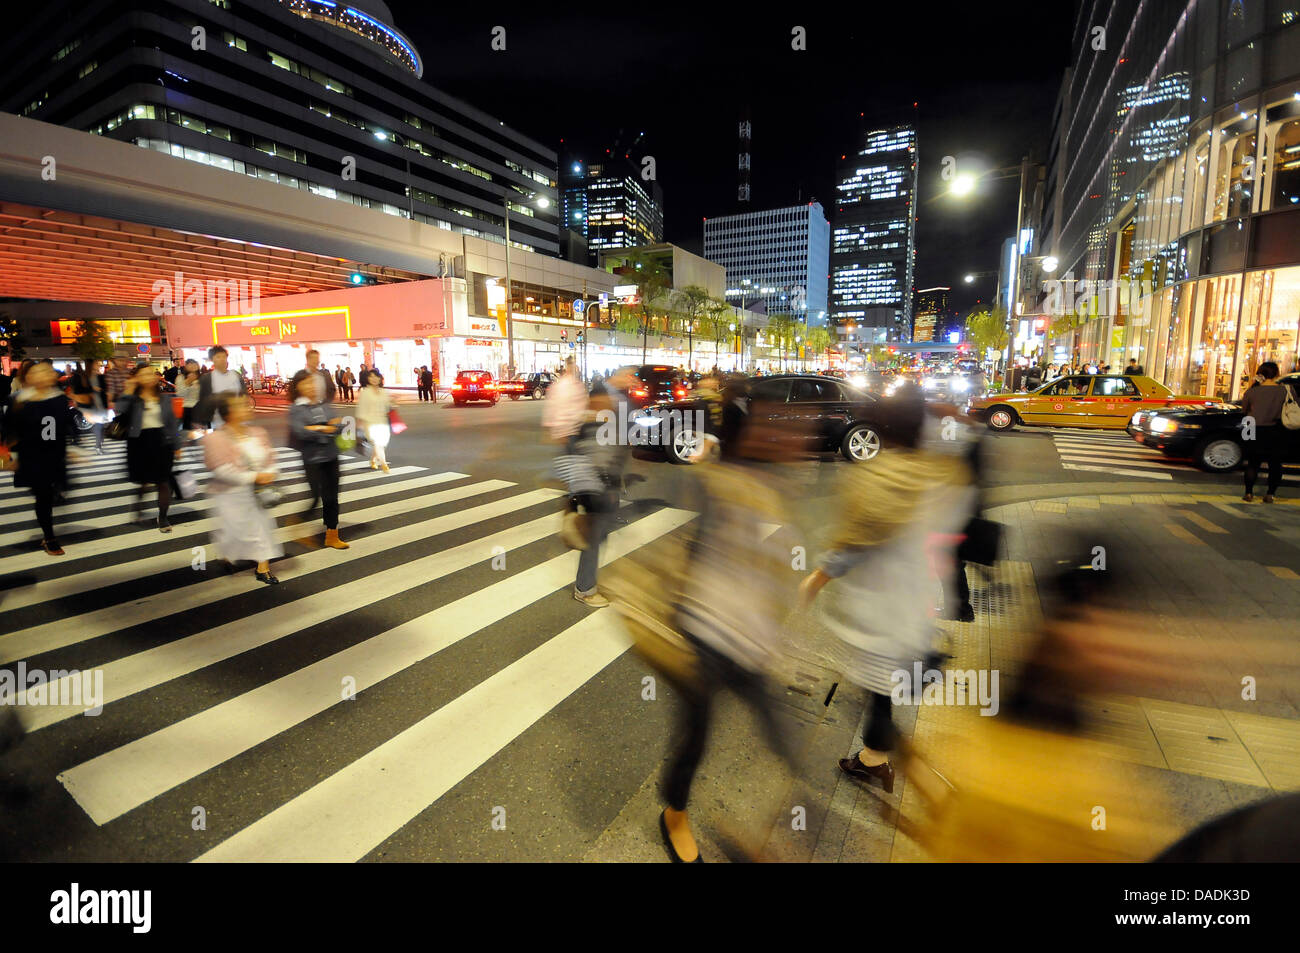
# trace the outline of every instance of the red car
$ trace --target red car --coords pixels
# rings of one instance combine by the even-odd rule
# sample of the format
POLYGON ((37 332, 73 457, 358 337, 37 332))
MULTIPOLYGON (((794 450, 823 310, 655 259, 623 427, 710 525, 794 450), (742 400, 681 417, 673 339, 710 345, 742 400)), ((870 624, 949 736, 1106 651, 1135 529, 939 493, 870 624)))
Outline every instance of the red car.
POLYGON ((489 372, 480 370, 459 371, 451 387, 451 394, 456 407, 471 402, 487 402, 495 406, 500 396, 499 388, 489 372))

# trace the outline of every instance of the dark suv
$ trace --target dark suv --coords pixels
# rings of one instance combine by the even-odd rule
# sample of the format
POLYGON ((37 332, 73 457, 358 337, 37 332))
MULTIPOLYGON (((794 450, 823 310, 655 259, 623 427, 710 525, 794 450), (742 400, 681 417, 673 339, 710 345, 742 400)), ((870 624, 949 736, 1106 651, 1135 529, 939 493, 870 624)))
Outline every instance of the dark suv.
POLYGON ((636 367, 635 374, 638 382, 629 389, 630 400, 637 408, 685 399, 691 388, 683 372, 669 365, 656 365, 648 364, 636 367))

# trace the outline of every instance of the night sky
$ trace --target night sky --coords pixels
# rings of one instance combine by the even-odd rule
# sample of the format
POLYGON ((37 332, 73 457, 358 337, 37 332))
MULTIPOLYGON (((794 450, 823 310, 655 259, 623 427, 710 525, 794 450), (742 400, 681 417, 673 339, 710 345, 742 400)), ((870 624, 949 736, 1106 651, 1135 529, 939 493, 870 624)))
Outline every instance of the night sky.
POLYGON ((425 62, 424 80, 560 151, 560 159, 598 159, 608 147, 654 157, 665 197, 666 239, 694 251, 702 251, 702 218, 735 211, 738 118, 748 108, 753 130, 753 209, 818 199, 831 217, 835 168, 841 155, 858 144, 864 124, 914 114, 919 124, 920 198, 916 286, 950 285, 961 309, 992 296, 992 278, 966 287, 962 274, 996 269, 1000 243, 1014 231, 1016 180, 989 182, 962 203, 939 196, 941 159, 947 155, 993 167, 1015 164, 1026 151, 1045 158, 1052 110, 1067 61, 1075 5, 1067 0, 989 4, 910 3, 834 5, 808 16, 796 5, 788 16, 740 3, 709 11, 647 3, 617 9, 549 2, 510 14, 502 4, 431 6, 421 0, 388 0, 397 24, 415 43, 425 62), (490 50, 491 30, 497 24, 506 27, 507 51, 490 50), (791 50, 791 28, 807 28, 807 52, 791 50))

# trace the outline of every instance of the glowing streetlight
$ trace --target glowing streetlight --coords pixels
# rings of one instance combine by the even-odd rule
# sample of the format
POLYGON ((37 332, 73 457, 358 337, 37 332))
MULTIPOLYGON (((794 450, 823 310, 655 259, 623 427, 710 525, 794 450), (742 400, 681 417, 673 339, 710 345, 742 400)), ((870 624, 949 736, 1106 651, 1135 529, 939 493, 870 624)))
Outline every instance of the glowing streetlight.
POLYGON ((977 183, 977 177, 970 173, 961 173, 954 177, 950 186, 950 192, 957 197, 963 197, 971 194, 974 190, 977 183))
POLYGON ((964 278, 964 282, 968 284, 972 284, 975 280, 975 274, 967 274, 964 278))
POLYGON ((1042 263, 1042 268, 1044 272, 1049 274, 1054 272, 1058 266, 1059 262, 1058 258, 1055 256, 1047 256, 1042 263))

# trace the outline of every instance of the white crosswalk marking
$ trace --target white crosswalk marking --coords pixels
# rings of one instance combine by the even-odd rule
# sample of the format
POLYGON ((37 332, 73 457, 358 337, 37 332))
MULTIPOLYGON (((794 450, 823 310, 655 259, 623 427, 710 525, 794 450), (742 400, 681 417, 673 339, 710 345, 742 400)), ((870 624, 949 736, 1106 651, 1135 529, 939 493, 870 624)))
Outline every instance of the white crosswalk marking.
MULTIPOLYGON (((285 558, 274 565, 282 585, 268 588, 248 572, 226 575, 191 568, 191 547, 205 543, 213 522, 206 498, 173 503, 173 534, 121 526, 136 489, 124 481, 125 460, 97 461, 77 476, 55 518, 69 555, 59 558, 13 549, 40 534, 25 501, 11 508, 0 546, 0 571, 8 574, 0 623, 0 665, 53 666, 71 673, 18 695, 15 709, 34 742, 75 730, 82 738, 55 771, 77 809, 101 826, 162 807, 154 801, 182 786, 211 784, 214 771, 228 764, 246 776, 268 770, 262 745, 271 739, 296 739, 317 715, 347 719, 357 707, 338 708, 344 676, 368 699, 392 678, 462 642, 495 638, 503 619, 522 618, 537 603, 573 585, 579 553, 563 551, 557 538, 560 492, 412 466, 358 473, 366 461, 344 463, 341 526, 350 550, 304 549, 291 541, 321 525, 278 525, 274 535, 290 544, 285 558), (308 658, 245 683, 213 683, 209 673, 246 655, 310 634, 308 658), (354 636, 311 655, 313 636, 346 613, 363 626, 354 636), (82 668, 102 674, 103 696, 84 700, 70 694, 82 668), (166 689, 200 701, 169 718, 155 707, 166 689), (367 610, 396 604, 409 608, 366 631, 367 610), (140 705, 156 714, 139 722, 140 705)), ((565 600, 569 616, 539 647, 494 666, 459 698, 396 724, 368 754, 360 750, 314 788, 268 800, 201 860, 260 858, 268 831, 281 841, 266 856, 354 860, 364 856, 616 660, 628 646, 612 612, 598 611, 571 625, 585 609, 565 600), (369 809, 310 819, 313 804, 332 807, 372 784, 376 772, 386 773, 391 793, 366 799, 369 809), (432 747, 444 751, 436 766, 402 763, 432 747)), ((687 525, 695 514, 656 505, 623 508, 600 553, 602 566, 687 525)), ((302 511, 308 494, 297 453, 278 449, 282 485, 297 495, 270 512, 282 520, 302 511)), ((197 449, 184 464, 206 479, 197 449)), ((217 841, 206 839, 179 860, 190 860, 217 841)))
MULTIPOLYGON (((1179 476, 1195 474, 1201 472, 1192 461, 1164 455, 1159 451, 1138 443, 1127 433, 1081 430, 1052 430, 1051 436, 1064 470, 1106 473, 1119 477, 1161 480, 1173 480, 1179 476)), ((1300 474, 1295 467, 1286 467, 1283 476, 1284 481, 1300 482, 1300 474)))

